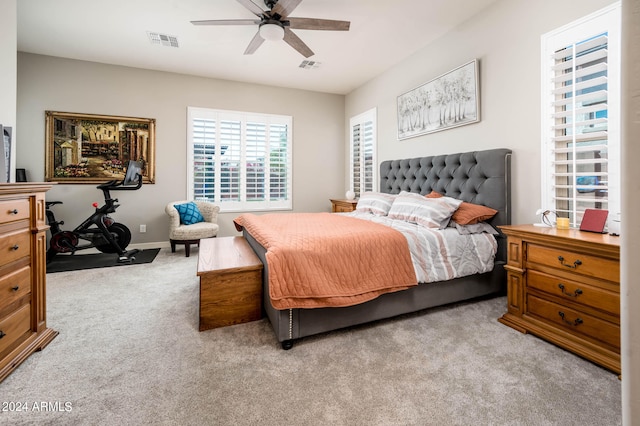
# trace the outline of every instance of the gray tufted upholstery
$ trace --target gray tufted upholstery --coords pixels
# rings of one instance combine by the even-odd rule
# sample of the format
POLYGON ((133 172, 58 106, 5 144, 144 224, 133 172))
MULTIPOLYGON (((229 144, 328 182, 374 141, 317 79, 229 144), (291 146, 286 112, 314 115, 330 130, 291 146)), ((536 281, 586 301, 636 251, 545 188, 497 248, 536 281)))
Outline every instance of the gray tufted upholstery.
POLYGON ((496 209, 499 213, 489 222, 495 226, 511 223, 510 192, 510 166, 511 150, 505 149, 488 150, 399 160, 383 161, 380 166, 380 192, 396 194, 403 190, 426 195, 433 190, 448 196, 465 201, 483 205, 496 209))

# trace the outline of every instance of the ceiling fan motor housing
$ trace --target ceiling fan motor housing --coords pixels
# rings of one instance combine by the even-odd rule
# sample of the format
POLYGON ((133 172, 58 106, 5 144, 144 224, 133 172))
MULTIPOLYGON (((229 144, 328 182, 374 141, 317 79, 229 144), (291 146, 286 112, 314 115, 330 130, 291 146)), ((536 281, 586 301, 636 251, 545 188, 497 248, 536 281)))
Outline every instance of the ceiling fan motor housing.
POLYGON ((306 58, 315 54, 292 30, 320 30, 349 31, 350 22, 346 21, 312 18, 289 17, 290 15, 303 0, 263 0, 269 10, 265 10, 254 2, 256 0, 236 0, 247 9, 258 19, 226 19, 190 21, 195 25, 258 25, 258 30, 245 50, 244 55, 253 54, 265 40, 276 41, 283 40, 306 58))
POLYGON ((271 25, 276 25, 283 28, 288 25, 288 21, 283 21, 272 19, 263 19, 263 21, 259 24, 260 28, 261 26, 270 24, 271 25))

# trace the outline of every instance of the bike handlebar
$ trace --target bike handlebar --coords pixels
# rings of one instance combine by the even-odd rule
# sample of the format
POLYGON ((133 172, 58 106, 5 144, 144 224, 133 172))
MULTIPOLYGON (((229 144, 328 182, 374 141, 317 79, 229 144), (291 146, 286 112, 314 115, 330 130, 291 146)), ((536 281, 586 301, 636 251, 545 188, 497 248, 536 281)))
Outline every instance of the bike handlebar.
POLYGON ((97 186, 98 189, 105 190, 136 190, 141 188, 142 184, 142 176, 139 174, 137 174, 137 184, 134 186, 124 186, 124 180, 121 181, 117 180, 112 180, 104 183, 97 186))

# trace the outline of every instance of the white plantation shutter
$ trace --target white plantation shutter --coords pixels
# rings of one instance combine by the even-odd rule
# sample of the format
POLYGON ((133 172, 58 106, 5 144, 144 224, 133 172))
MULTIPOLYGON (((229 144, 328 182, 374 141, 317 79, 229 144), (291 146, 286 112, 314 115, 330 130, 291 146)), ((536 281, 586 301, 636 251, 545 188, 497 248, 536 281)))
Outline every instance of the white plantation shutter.
POLYGON ((620 209, 620 163, 619 150, 620 103, 619 9, 615 5, 578 22, 543 36, 542 60, 543 68, 542 128, 543 180, 543 208, 554 210, 561 217, 569 217, 573 226, 579 226, 586 208, 604 209, 616 214, 620 209))
POLYGON ((291 185, 291 129, 292 117, 283 116, 226 111, 188 107, 188 194, 190 199, 209 200, 219 205, 222 211, 280 210, 292 208, 291 185))
POLYGON ((375 153, 376 151, 376 108, 351 118, 350 123, 351 132, 350 139, 350 188, 358 198, 362 192, 373 191, 376 187, 376 179, 377 173, 375 153))
POLYGON ((219 158, 219 173, 216 175, 219 176, 219 191, 216 192, 219 194, 219 202, 240 201, 241 173, 241 122, 237 121, 220 120, 219 133, 220 146, 218 147, 217 158, 219 158))
POLYGON ((216 122, 212 120, 199 118, 195 118, 192 122, 192 134, 191 150, 193 158, 188 168, 192 168, 192 188, 195 199, 215 199, 215 186, 216 182, 215 175, 216 159, 215 149, 216 122))
POLYGON ((266 131, 267 127, 264 123, 250 122, 247 125, 246 147, 247 157, 247 173, 246 196, 247 201, 265 201, 265 170, 267 167, 266 162, 268 141, 266 139, 266 131))
POLYGON ((274 124, 270 125, 269 140, 270 145, 269 158, 269 175, 264 177, 268 179, 269 196, 271 201, 275 201, 287 199, 290 189, 290 146, 288 141, 289 129, 286 124, 274 124))

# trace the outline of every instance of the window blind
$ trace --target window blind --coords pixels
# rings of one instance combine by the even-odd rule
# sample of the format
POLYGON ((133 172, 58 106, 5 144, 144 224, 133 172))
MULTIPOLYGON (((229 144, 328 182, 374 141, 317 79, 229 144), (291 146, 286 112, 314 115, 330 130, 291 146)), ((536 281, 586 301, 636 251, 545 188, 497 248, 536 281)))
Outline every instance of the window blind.
POLYGON ((543 64, 547 64, 545 85, 547 92, 543 97, 543 102, 548 102, 548 114, 544 121, 548 126, 543 135, 543 207, 553 209, 561 217, 569 217, 573 226, 579 225, 586 208, 619 211, 619 137, 615 130, 619 121, 618 92, 619 57, 615 54, 617 38, 613 37, 614 44, 612 53, 610 30, 597 19, 587 19, 578 26, 559 31, 542 42, 546 49, 547 59, 543 58, 543 64))
POLYGON ((376 186, 376 161, 375 157, 376 145, 376 108, 354 117, 350 121, 351 132, 350 166, 350 187, 358 198, 362 192, 373 191, 376 186))
POLYGON ((271 150, 269 152, 269 196, 271 201, 286 200, 290 190, 290 152, 288 140, 288 127, 283 124, 274 124, 270 127, 269 138, 271 150))
POLYGON ((192 136, 193 146, 192 150, 193 160, 191 165, 192 169, 193 182, 192 186, 195 199, 215 199, 215 192, 216 176, 215 172, 216 166, 215 144, 216 124, 213 120, 195 118, 192 122, 193 126, 192 136))
POLYGON ((554 111, 552 118, 555 124, 555 133, 550 146, 554 158, 553 165, 555 210, 561 216, 567 216, 574 219, 574 224, 579 222, 585 208, 608 209, 608 140, 607 45, 607 33, 578 42, 554 53, 553 77, 554 111))
POLYGON ((189 164, 188 189, 189 196, 194 199, 208 200, 220 205, 221 211, 238 211, 288 209, 292 208, 291 185, 291 117, 261 114, 244 113, 189 107, 188 112, 189 133, 188 138, 189 142, 188 159, 189 164))

